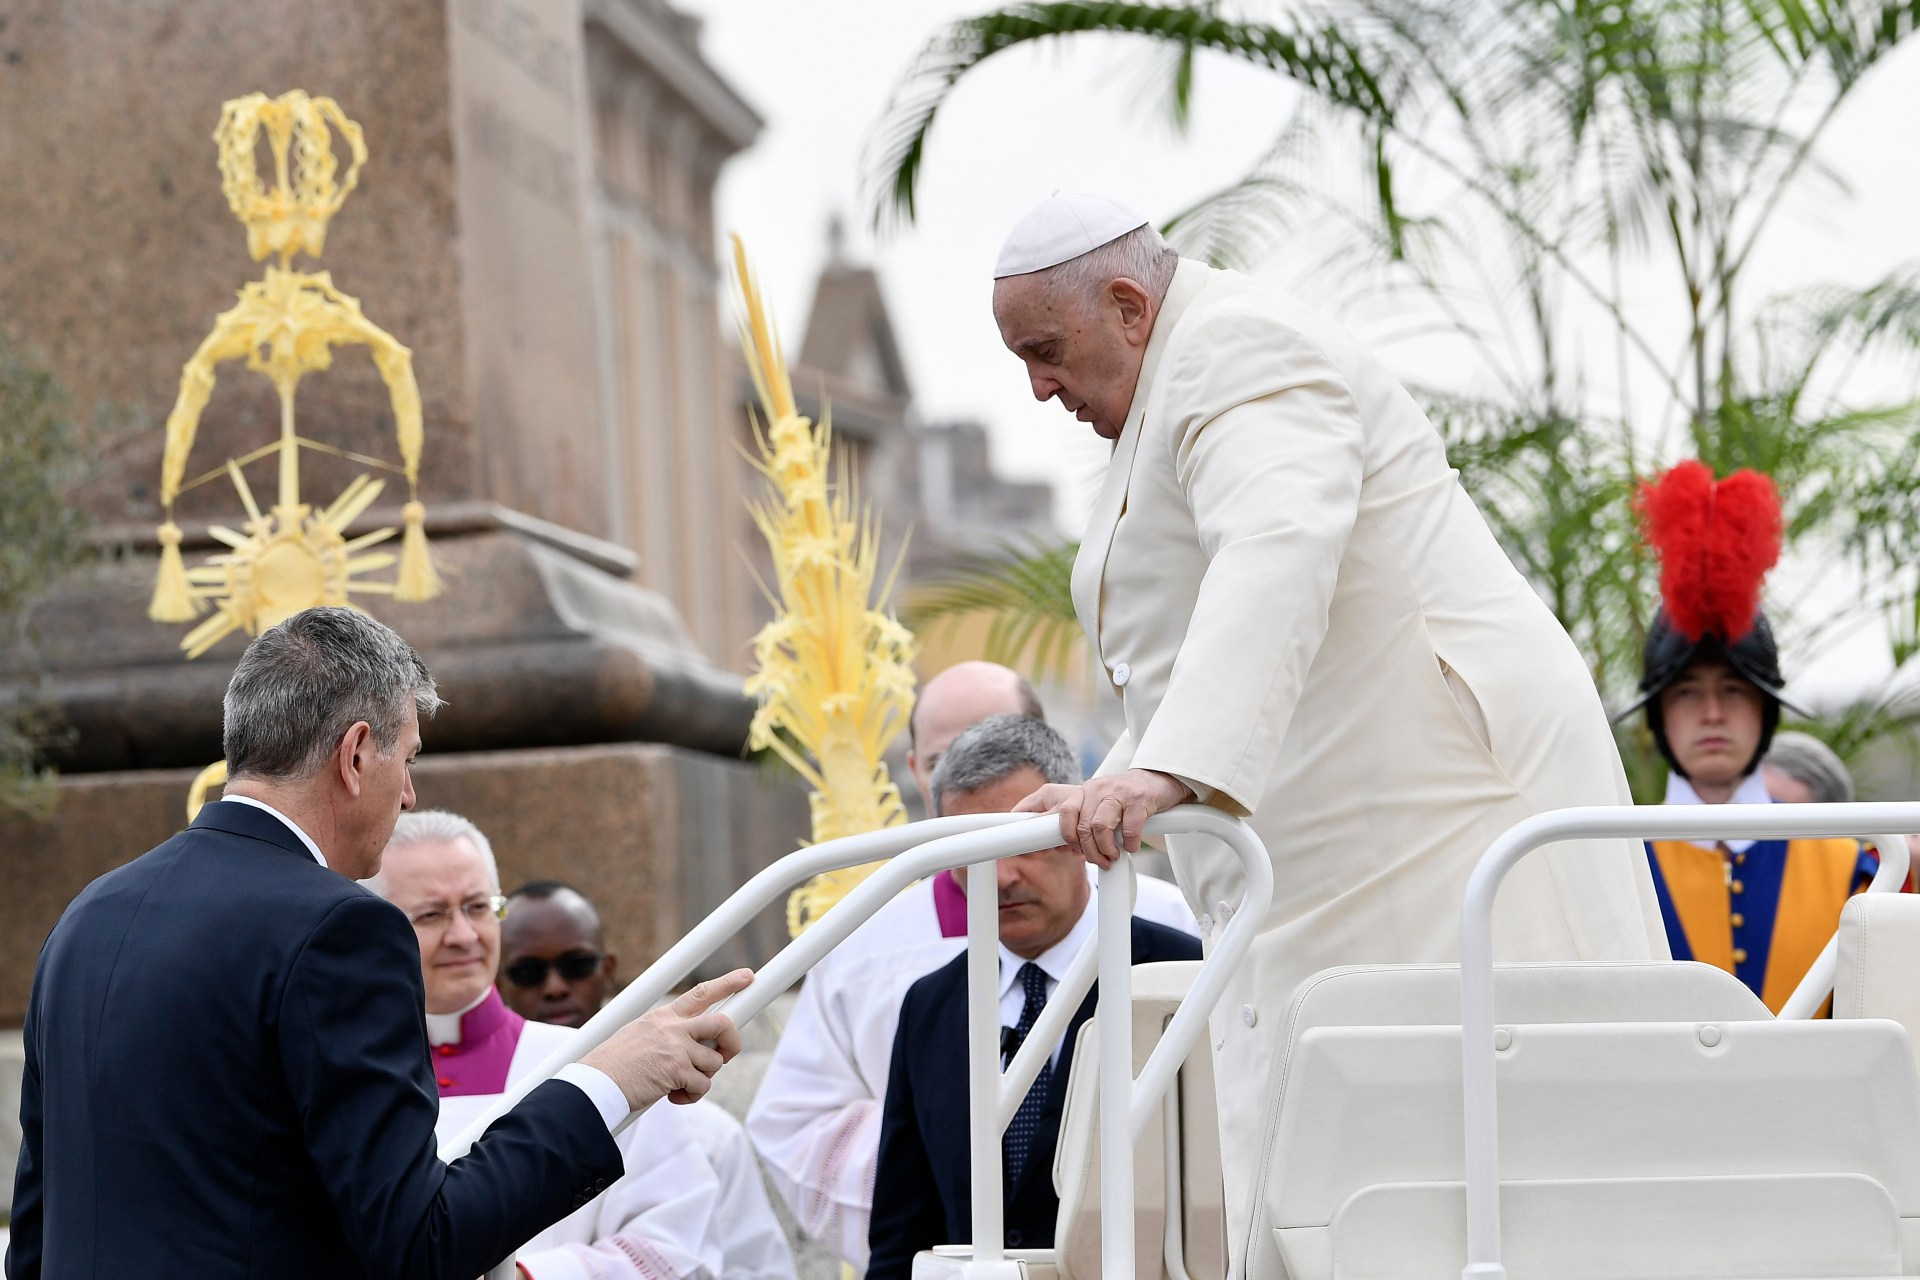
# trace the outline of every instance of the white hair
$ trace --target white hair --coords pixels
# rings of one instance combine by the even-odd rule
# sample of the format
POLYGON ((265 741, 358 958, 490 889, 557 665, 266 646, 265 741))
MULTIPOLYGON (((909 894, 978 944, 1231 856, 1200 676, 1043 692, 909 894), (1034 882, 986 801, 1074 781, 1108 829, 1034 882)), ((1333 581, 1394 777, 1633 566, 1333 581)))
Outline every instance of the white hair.
MULTIPOLYGON (((401 814, 386 847, 388 850, 431 842, 452 842, 464 838, 477 850, 486 869, 488 882, 494 894, 500 892, 500 881, 495 856, 486 835, 469 819, 448 811, 426 810, 401 814)), ((390 901, 381 873, 359 882, 379 896, 390 901)))
POLYGON ((1814 803, 1835 803, 1851 801, 1854 797, 1854 785, 1850 774, 1840 757, 1821 740, 1803 732, 1784 730, 1775 736, 1762 764, 1776 769, 1799 781, 1808 788, 1814 803))
POLYGON ((1051 300, 1074 298, 1084 303, 1092 301, 1102 289, 1116 279, 1127 278, 1140 284, 1157 305, 1164 297, 1178 264, 1178 255, 1150 223, 1083 254, 1045 270, 1044 278, 1051 300))

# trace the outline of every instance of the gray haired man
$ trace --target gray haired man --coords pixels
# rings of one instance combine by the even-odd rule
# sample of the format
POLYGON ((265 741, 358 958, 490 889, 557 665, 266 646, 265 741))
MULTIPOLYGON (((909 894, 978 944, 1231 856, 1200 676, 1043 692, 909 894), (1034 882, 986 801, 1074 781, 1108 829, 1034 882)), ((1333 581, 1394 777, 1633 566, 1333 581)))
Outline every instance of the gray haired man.
MULTIPOLYGON (((971 1226, 966 1074, 966 956, 957 957, 913 984, 902 1001, 886 1084, 873 1192, 868 1276, 873 1280, 909 1277, 915 1253, 941 1243, 963 1243, 971 1226)), ((1000 1020, 1003 1052, 1015 1052, 1095 931, 1086 860, 1079 850, 1063 845, 997 861, 1000 1020)), ((935 803, 942 815, 1004 812, 1033 789, 1054 779, 1078 776, 1070 749, 1053 729, 1027 717, 1002 714, 983 721, 958 737, 943 755, 931 779, 935 803)), ((1050 1246, 1059 1205, 1050 1174, 1076 1031, 1093 1010, 1096 994, 1089 992, 1005 1131, 1005 1242, 1018 1247, 1050 1246)), ((1199 959, 1201 947, 1192 935, 1135 917, 1131 931, 1131 963, 1199 959)))
MULTIPOLYGON (((949 963, 965 946, 965 894, 944 872, 895 897, 810 972, 748 1114, 747 1127, 777 1188, 806 1231, 858 1270, 866 1270, 881 1117, 903 997, 911 983, 949 963)), ((1026 702, 1016 673, 980 662, 951 668, 926 686, 916 716, 916 770, 934 814, 1005 812, 1037 781, 1066 783, 1080 780, 1079 765, 1062 737, 1038 718, 1004 713, 956 724, 969 707, 1026 702)), ((1080 857, 1034 855, 1001 863, 1007 908, 1001 912, 1002 934, 1026 945, 1058 921, 1057 901, 1085 903, 1088 877, 1080 857), (1031 871, 1079 876, 1078 889, 1047 875, 1045 895, 1031 871)), ((1192 936, 1199 927, 1176 887, 1142 875, 1134 913, 1192 936)))
POLYGON ((1777 733, 1761 765, 1767 792, 1775 801, 1785 803, 1844 803, 1854 799, 1854 785, 1850 773, 1838 755, 1822 741, 1804 732, 1788 730, 1777 733))
POLYGON ((617 1179, 625 1166, 610 1129, 659 1097, 696 1098, 739 1045, 737 1031, 708 1005, 751 980, 741 970, 635 1022, 499 1120, 466 1158, 443 1165, 435 1148, 436 1090, 428 1058, 419 952, 407 917, 353 881, 375 873, 399 814, 415 804, 409 765, 421 746, 419 719, 441 705, 425 663, 397 634, 355 610, 321 607, 297 614, 252 641, 226 691, 224 749, 232 777, 221 802, 205 805, 188 830, 91 884, 69 907, 43 947, 23 1032, 22 1140, 6 1269, 9 1280, 92 1274, 310 1277, 411 1276, 470 1280, 617 1179))

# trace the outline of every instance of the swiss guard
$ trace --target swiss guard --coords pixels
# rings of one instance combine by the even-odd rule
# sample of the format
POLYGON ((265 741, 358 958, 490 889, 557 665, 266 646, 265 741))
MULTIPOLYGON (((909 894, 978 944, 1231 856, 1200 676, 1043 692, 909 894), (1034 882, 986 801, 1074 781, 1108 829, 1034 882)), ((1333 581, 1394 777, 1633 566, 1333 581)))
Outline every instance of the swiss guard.
MULTIPOLYGON (((1759 603, 1763 581, 1780 554, 1782 517, 1773 483, 1762 474, 1744 469, 1720 481, 1698 460, 1681 463, 1642 487, 1637 504, 1646 540, 1660 559, 1662 605, 1645 640, 1640 700, 1624 714, 1643 708, 1655 744, 1669 766, 1665 804, 1771 803, 1759 767, 1778 726, 1785 701, 1776 641, 1759 603)), ((1845 900, 1871 877, 1878 859, 1853 839, 1648 841, 1648 851, 1658 900, 1674 959, 1703 961, 1733 973, 1777 1014, 1833 934, 1845 900)))

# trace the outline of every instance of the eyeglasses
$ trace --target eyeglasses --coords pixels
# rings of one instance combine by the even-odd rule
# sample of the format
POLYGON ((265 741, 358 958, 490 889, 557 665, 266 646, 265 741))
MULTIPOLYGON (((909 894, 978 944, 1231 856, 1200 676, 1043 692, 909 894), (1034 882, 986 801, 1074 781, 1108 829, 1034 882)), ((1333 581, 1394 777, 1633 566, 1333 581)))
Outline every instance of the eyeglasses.
MULTIPOLYGON (((488 897, 472 899, 456 908, 476 931, 490 919, 497 920, 504 919, 507 913, 507 899, 499 894, 488 897)), ((455 908, 437 907, 427 909, 411 914, 409 918, 416 930, 428 934, 444 932, 451 924, 455 908)))
POLYGON ((506 966, 503 971, 505 977, 516 986, 528 988, 542 986, 546 981, 550 970, 557 971, 564 981, 577 982, 591 977, 600 967, 604 957, 599 953, 579 952, 565 955, 551 962, 543 958, 531 957, 520 959, 506 966))

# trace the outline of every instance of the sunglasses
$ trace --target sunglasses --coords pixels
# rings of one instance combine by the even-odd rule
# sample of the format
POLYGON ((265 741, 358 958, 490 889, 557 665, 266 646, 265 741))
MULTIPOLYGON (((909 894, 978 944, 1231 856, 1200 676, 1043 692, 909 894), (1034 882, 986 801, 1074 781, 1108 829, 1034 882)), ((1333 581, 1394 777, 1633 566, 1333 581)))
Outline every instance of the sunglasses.
POLYGON ((529 988, 544 985, 550 970, 557 971, 564 981, 575 982, 584 980, 594 975, 602 965, 603 957, 600 953, 584 952, 565 955, 555 961, 531 957, 518 960, 506 966, 503 971, 505 977, 516 986, 529 988))

